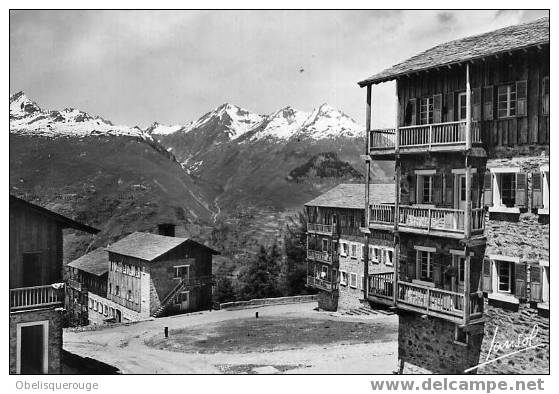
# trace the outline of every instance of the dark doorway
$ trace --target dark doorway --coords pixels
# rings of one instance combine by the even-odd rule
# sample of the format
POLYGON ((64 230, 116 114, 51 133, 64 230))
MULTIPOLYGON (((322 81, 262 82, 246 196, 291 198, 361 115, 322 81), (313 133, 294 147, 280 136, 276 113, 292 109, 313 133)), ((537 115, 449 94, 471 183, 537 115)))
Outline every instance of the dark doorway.
POLYGON ((117 309, 114 311, 116 312, 115 319, 117 323, 120 323, 122 318, 121 313, 121 311, 117 309))
POLYGON ((44 326, 42 325, 33 325, 21 327, 20 338, 20 374, 44 374, 44 341, 46 340, 44 337, 44 326))
POLYGON ((41 258, 42 254, 34 252, 35 253, 23 253, 23 265, 22 286, 25 287, 37 286, 42 284, 42 269, 41 258))

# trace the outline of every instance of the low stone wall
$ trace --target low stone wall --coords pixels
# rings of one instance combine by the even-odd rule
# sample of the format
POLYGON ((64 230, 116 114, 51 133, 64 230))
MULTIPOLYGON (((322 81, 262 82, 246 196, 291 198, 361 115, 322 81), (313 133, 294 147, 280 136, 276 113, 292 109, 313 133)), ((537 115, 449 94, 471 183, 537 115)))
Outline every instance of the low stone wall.
POLYGON ((323 310, 328 311, 336 311, 338 304, 338 299, 339 297, 337 292, 319 291, 318 295, 318 307, 323 310))
POLYGON ((97 331, 100 330, 107 329, 115 327, 123 326, 127 326, 147 321, 156 320, 152 317, 148 317, 150 318, 145 318, 141 320, 125 322, 117 323, 109 323, 94 325, 83 326, 73 327, 64 328, 64 331, 71 332, 97 331))
POLYGON ((287 304, 300 303, 313 302, 318 300, 318 295, 301 295, 303 296, 280 297, 272 298, 254 299, 247 301, 242 301, 223 303, 220 304, 220 309, 242 308, 245 307, 267 305, 287 304))

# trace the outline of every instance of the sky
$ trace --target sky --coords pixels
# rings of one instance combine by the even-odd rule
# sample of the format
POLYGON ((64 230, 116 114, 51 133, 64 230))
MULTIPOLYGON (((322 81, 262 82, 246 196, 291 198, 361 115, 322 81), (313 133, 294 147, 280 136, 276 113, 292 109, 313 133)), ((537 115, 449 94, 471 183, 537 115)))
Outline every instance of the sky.
MULTIPOLYGON (((227 101, 255 113, 266 114, 287 106, 308 112, 325 102, 341 110, 363 125, 365 116, 365 90, 358 87, 357 82, 405 59, 440 43, 547 16, 547 11, 305 11, 10 11, 10 94, 22 91, 44 109, 78 108, 93 115, 99 115, 117 124, 146 127, 156 121, 163 124, 186 124, 227 101)), ((373 127, 391 127, 395 121, 395 86, 391 82, 373 86, 373 127)))

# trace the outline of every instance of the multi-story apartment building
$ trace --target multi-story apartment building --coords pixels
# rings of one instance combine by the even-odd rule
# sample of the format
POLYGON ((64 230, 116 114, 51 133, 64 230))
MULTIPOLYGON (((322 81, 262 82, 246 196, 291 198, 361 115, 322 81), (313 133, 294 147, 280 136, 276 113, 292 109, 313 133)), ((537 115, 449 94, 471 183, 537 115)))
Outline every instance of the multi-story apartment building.
MULTIPOLYGON (((545 314, 549 295, 549 18, 439 45, 359 82, 367 91, 366 119, 367 141, 365 160, 368 168, 372 160, 395 160, 396 196, 394 204, 373 203, 365 188, 367 202, 366 221, 370 230, 392 230, 396 246, 392 301, 399 314, 399 371, 461 373, 478 364, 485 347, 484 330, 506 310, 524 308, 529 300, 545 314), (397 112, 395 128, 371 131, 371 92, 374 85, 393 80, 396 85, 397 112), (484 312, 484 294, 490 303, 484 312), (492 318, 485 325, 487 314, 492 318)), ((505 321, 523 324, 517 313, 506 317, 505 321)), ((368 282, 374 286, 383 282, 368 282)))
POLYGON ((68 321, 69 325, 76 326, 87 325, 93 323, 97 323, 114 318, 114 309, 108 313, 104 313, 104 308, 95 307, 89 300, 95 298, 95 296, 106 297, 109 265, 108 258, 108 254, 104 248, 98 248, 75 260, 67 264, 66 304, 68 321))
POLYGON ((139 320, 169 314, 202 310, 211 308, 212 283, 212 255, 219 253, 190 239, 189 239, 148 233, 134 232, 106 248, 106 260, 108 273, 106 293, 102 295, 88 291, 89 322, 99 324, 108 319, 118 322, 139 320))
MULTIPOLYGON (((367 239, 361 231, 365 227, 364 184, 341 184, 305 204, 308 221, 307 230, 307 286, 319 289, 319 308, 326 310, 350 309, 359 307, 367 298, 365 279, 374 273, 375 279, 382 278, 390 282, 387 286, 392 286, 394 247, 391 232, 384 230, 372 231, 367 245, 367 239)), ((394 199, 394 184, 371 184, 370 189, 371 200, 379 203, 392 203, 394 199)))
POLYGON ((96 234, 98 230, 31 203, 10 195, 9 252, 10 320, 9 328, 10 342, 10 373, 26 374, 61 373, 62 334, 64 306, 63 259, 63 229, 70 228, 96 234))

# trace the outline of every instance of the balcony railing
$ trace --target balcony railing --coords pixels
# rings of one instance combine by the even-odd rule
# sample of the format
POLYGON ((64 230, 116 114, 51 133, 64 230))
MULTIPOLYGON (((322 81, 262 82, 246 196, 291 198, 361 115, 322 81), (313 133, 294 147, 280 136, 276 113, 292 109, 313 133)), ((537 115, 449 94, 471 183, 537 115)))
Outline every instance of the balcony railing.
POLYGON ((307 258, 310 259, 328 263, 332 263, 334 261, 333 257, 336 256, 328 252, 308 249, 307 252, 307 258))
POLYGON ((308 223, 307 226, 307 231, 309 232, 320 233, 330 235, 334 235, 336 232, 336 225, 332 225, 313 223, 308 223))
MULTIPOLYGON (((458 233, 463 233, 465 229, 465 210, 456 209, 408 206, 399 206, 399 216, 398 227, 403 231, 407 229, 421 230, 426 232, 439 231, 458 233)), ((389 225, 394 224, 395 218, 395 206, 390 204, 372 204, 370 207, 370 224, 376 223, 389 225)), ((483 232, 485 220, 485 213, 483 208, 472 209, 471 229, 473 234, 483 232)))
POLYGON ((307 276, 307 286, 316 288, 328 291, 336 290, 338 289, 338 285, 335 281, 328 279, 321 279, 311 276, 307 276))
MULTIPOLYGON (((461 147, 466 144, 466 121, 449 122, 423 125, 404 126, 399 128, 399 138, 398 140, 400 149, 405 152, 407 148, 425 148, 429 150, 436 147, 440 150, 452 150, 458 145, 461 147)), ((372 130, 370 136, 370 151, 384 151, 394 149, 396 145, 396 129, 392 128, 390 129, 384 129, 372 130)), ((472 122, 471 128, 472 144, 477 144, 481 143, 480 125, 476 122, 472 122)))
POLYGON ((70 287, 76 290, 81 292, 82 291, 85 289, 85 286, 77 280, 70 278, 67 280, 67 284, 69 288, 70 287))
POLYGON ((440 289, 423 286, 405 282, 398 282, 398 286, 397 299, 398 305, 405 304, 424 310, 425 313, 434 312, 459 318, 463 318, 464 314, 464 294, 440 289))
POLYGON ((392 300, 394 295, 394 272, 387 272, 389 273, 371 274, 369 276, 369 282, 368 295, 371 296, 384 298, 392 300))
POLYGON ((34 309, 61 306, 64 302, 63 284, 55 284, 53 285, 47 285, 10 289, 10 311, 29 309, 34 309))

